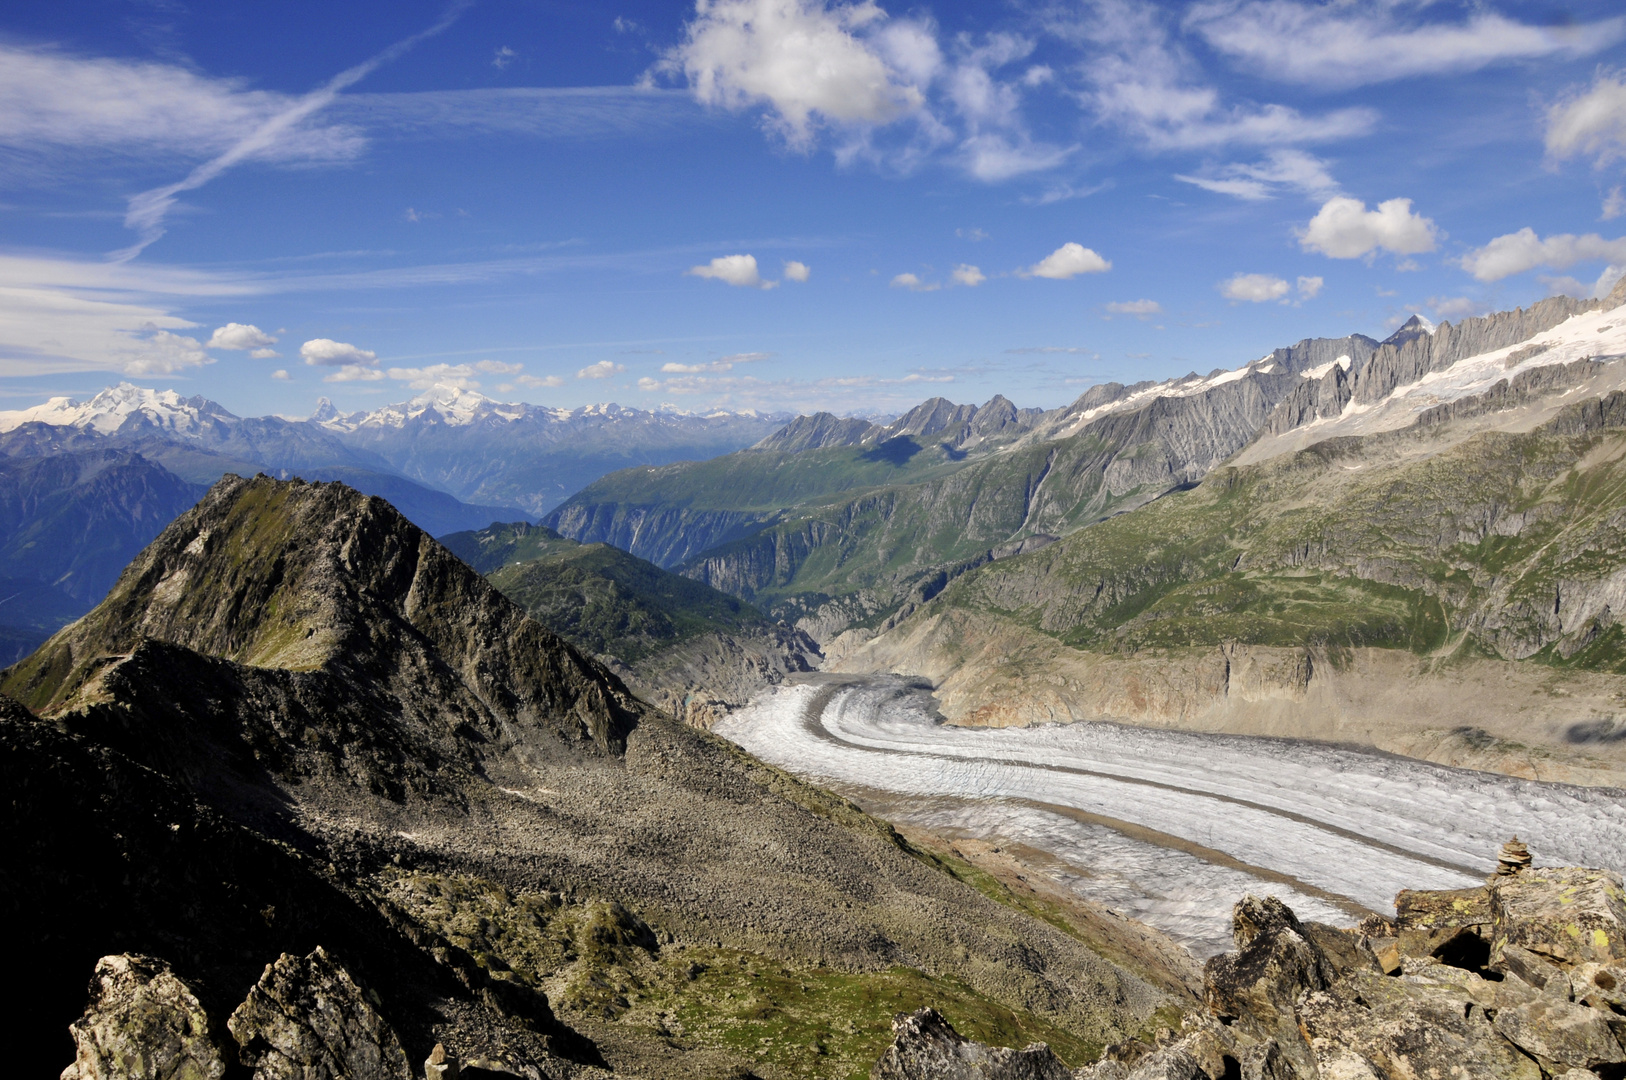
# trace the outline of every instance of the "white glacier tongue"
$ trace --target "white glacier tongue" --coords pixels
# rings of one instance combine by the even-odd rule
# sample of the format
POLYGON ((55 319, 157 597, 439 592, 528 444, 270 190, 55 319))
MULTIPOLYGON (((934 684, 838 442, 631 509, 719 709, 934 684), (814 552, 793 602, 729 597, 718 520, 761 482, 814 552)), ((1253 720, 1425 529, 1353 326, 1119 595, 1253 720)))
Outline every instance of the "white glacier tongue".
POLYGON ((1626 802, 1617 791, 1546 784, 1454 769, 1377 753, 1291 740, 1198 734, 1097 723, 986 730, 942 725, 929 714, 929 695, 896 679, 817 682, 778 688, 719 724, 716 731, 777 766, 841 787, 863 804, 862 789, 887 793, 887 814, 936 830, 1021 843, 1044 850, 1072 869, 1061 876, 1079 893, 1166 931, 1201 956, 1229 947, 1229 908, 1246 892, 1277 894, 1307 918, 1349 924, 1359 909, 1388 912, 1401 888, 1450 889, 1474 885, 1493 868, 1497 846, 1515 833, 1528 842, 1541 865, 1578 864, 1626 870, 1626 802))

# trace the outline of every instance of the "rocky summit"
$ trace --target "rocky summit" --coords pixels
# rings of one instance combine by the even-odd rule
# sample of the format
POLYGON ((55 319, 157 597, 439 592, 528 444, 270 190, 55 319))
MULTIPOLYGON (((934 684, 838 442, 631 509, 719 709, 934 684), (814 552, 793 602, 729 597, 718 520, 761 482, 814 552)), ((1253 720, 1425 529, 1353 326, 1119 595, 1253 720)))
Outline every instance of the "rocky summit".
POLYGON ((91 1076, 417 1076, 438 1044, 442 1063, 534 1076, 844 1075, 868 1069, 889 1042, 890 1015, 933 1004, 975 1039, 1045 1043, 1081 1062, 1192 1000, 1156 965, 1109 961, 1110 942, 1021 908, 1000 886, 908 844, 884 823, 642 703, 610 671, 543 628, 385 502, 341 486, 259 478, 223 480, 134 560, 102 603, 0 679, 0 780, 13 795, 0 808, 0 905, 16 927, 32 991, 13 1010, 19 1026, 42 1034, 19 1051, 24 1074, 91 1076))

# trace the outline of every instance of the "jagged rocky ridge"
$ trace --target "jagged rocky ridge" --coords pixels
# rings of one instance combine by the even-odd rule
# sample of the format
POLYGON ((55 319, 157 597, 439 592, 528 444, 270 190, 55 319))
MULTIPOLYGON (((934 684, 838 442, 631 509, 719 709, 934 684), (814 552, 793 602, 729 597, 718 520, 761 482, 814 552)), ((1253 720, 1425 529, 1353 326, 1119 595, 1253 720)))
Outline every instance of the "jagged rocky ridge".
POLYGON ((894 1043, 874 1066, 872 1080, 1405 1080, 1457 1077, 1475 1080, 1604 1080, 1626 1075, 1626 892, 1613 872, 1551 867, 1492 877, 1484 887, 1456 892, 1403 892, 1396 898, 1397 920, 1373 916, 1352 932, 1301 920, 1278 899, 1246 897, 1232 915, 1236 951, 1212 958, 1204 968, 1204 1009, 1187 1013, 1178 1029, 1109 1047, 1099 1062, 1069 1072, 1043 1044, 1016 1051, 982 1046, 964 1039, 930 1009, 896 1019, 894 1043))
MULTIPOLYGON (((772 1053, 843 1061, 878 1052, 882 1003, 953 999, 992 1031, 1029 1032, 1080 1046, 1132 1035, 1170 996, 1060 930, 985 898, 849 805, 752 760, 719 740, 661 718, 603 669, 530 620, 468 567, 381 502, 343 487, 257 479, 223 481, 139 556, 100 607, 0 677, 0 689, 32 705, 4 704, 0 766, 13 797, 0 806, 0 894, 38 988, 13 1014, 28 1029, 60 1033, 84 1009, 83 984, 102 956, 149 956, 191 989, 220 1038, 270 963, 324 949, 348 972, 415 1062, 439 1043, 464 1060, 486 1057, 549 1075, 590 1075, 602 1060, 631 1075, 704 1074, 742 1063, 729 1033, 757 1023, 743 989, 771 985, 806 1037, 772 1053), (858 1024, 831 1028, 836 1001, 847 1017, 857 993, 858 1024)), ((22 1050, 24 1070, 61 1069, 73 1050, 44 1039, 22 1050)))
POLYGON ((1626 285, 1618 285, 1608 298, 1583 300, 1557 295, 1524 309, 1496 313, 1426 330, 1404 328, 1366 356, 1351 354, 1346 363, 1335 364, 1318 379, 1305 379, 1278 405, 1261 430, 1264 436, 1279 436, 1320 418, 1339 417, 1350 405, 1373 406, 1404 385, 1414 383, 1430 373, 1444 371, 1460 360, 1495 351, 1530 339, 1578 314, 1598 310, 1607 310, 1626 303, 1626 285))

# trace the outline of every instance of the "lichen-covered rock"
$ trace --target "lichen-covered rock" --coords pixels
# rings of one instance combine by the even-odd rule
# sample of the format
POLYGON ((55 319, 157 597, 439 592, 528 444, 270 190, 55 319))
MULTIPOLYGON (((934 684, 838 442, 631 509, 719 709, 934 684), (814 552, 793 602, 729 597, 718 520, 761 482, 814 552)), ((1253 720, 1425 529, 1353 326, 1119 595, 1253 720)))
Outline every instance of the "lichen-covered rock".
POLYGON ((225 1074, 225 1061, 209 1034, 207 1015, 193 992, 158 959, 122 954, 102 957, 97 963, 91 986, 91 1000, 84 1015, 69 1027, 77 1048, 76 1060, 62 1072, 62 1080, 219 1080, 225 1074))
POLYGON ((1538 1059, 1554 1074, 1568 1068, 1593 1068, 1599 1065, 1626 1062, 1626 1051, 1615 1038, 1604 1013, 1547 994, 1534 1001, 1498 1012, 1495 1019, 1495 1029, 1519 1047, 1538 1059))
POLYGON ((253 1069, 254 1080, 411 1080, 411 1071, 398 1039, 347 971, 320 947, 304 958, 285 953, 266 968, 262 978, 228 1020, 228 1026, 241 1048, 240 1061, 253 1069))
POLYGON ((1327 991, 1313 992, 1301 1002, 1298 1015, 1316 1058, 1321 1076, 1431 1077, 1440 1080, 1540 1080, 1540 1070, 1496 1032, 1483 1008, 1475 1004, 1466 989, 1409 975, 1397 978, 1358 972, 1327 991))
POLYGON ((1488 960, 1493 914, 1490 893, 1485 886, 1473 889, 1444 891, 1402 890, 1396 897, 1396 950, 1401 957, 1436 957, 1463 966, 1478 966, 1488 960))
POLYGON ((1526 949, 1564 967, 1583 963, 1620 964, 1626 961, 1626 890, 1619 875, 1610 871, 1575 867, 1533 869, 1496 881, 1491 887, 1493 919, 1493 964, 1509 945, 1526 949))
POLYGON ((1314 943, 1294 913, 1277 898, 1246 896, 1233 909, 1233 937, 1238 951, 1210 958, 1204 969, 1204 997, 1211 1010, 1223 1019, 1236 1019, 1238 1027, 1258 1040, 1276 1039, 1282 1053, 1302 1075, 1313 1076, 1315 1065, 1301 1034, 1295 1013, 1298 1000, 1306 993, 1326 990, 1337 974, 1321 949, 1314 943))
POLYGON ((871 1070, 871 1080, 1072 1080, 1072 1073, 1045 1044, 1033 1044, 1022 1050, 992 1047, 965 1039, 936 1011, 927 1007, 910 1014, 897 1014, 892 1025, 894 1040, 871 1070))

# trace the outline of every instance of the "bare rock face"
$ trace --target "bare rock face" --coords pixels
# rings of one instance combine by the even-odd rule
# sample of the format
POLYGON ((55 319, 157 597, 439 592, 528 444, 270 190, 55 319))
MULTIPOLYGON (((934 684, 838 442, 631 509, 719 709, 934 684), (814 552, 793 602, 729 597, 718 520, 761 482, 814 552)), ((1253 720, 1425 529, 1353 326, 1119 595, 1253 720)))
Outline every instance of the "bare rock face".
POLYGON ((1204 998, 1210 1009, 1224 1020, 1230 1020, 1262 1041, 1273 1037, 1302 1075, 1314 1075, 1313 1061, 1299 1033, 1295 1006, 1302 995, 1328 989, 1336 975, 1334 966, 1290 908, 1276 898, 1246 896, 1233 910, 1233 937, 1238 951, 1210 958, 1204 970, 1204 998))
POLYGON ((1626 963, 1626 893, 1620 876, 1609 871, 1580 868, 1547 868, 1529 870, 1498 880, 1493 888, 1493 962, 1511 946, 1523 948, 1563 967, 1587 963, 1614 964, 1626 963))
POLYGON ((926 1007, 912 1014, 899 1014, 893 1022, 894 1041, 871 1070, 871 1080, 1072 1080, 1072 1073, 1045 1044, 1034 1044, 1022 1050, 992 1047, 965 1039, 936 1011, 926 1007))
MULTIPOLYGON (((1529 869, 1516 857, 1514 871, 1491 877, 1483 888, 1451 891, 1403 891, 1397 898, 1395 923, 1375 919, 1354 933, 1299 922, 1280 901, 1247 897, 1235 907, 1232 930, 1238 951, 1211 960, 1205 970, 1205 999, 1232 1039, 1227 1075, 1296 1077, 1302 1080, 1451 1080, 1540 1080, 1544 1077, 1614 1077, 1626 1075, 1626 968, 1621 960, 1626 914, 1620 877, 1612 872, 1582 868, 1529 869), (1269 1038, 1279 1053, 1273 1072, 1262 1072, 1255 1059, 1269 1038), (1368 930, 1386 934, 1375 942, 1368 930)), ((1187 1075, 1173 1050, 1196 1047, 1189 1037, 1159 1053, 1178 1069, 1149 1072, 1147 1079, 1187 1075)), ((1133 1068, 1083 1074, 1118 1080, 1139 1080, 1144 1061, 1133 1068)))
POLYGON ((1360 972, 1328 990, 1309 994, 1299 1005, 1299 1018, 1322 1076, 1338 1075, 1340 1068, 1358 1077, 1362 1067, 1375 1077, 1444 1077, 1540 1080, 1540 1070, 1502 1037, 1467 991, 1447 981, 1411 976, 1396 978, 1360 972))
POLYGON ((1553 1074, 1571 1068, 1591 1069, 1599 1065, 1626 1062, 1626 1051, 1611 1032, 1606 1013, 1552 996, 1544 995, 1534 1001, 1498 1012, 1495 1022, 1496 1030, 1538 1060, 1553 1074))
POLYGON ((399 1040, 346 970, 321 947, 302 958, 286 953, 266 968, 262 978, 228 1020, 229 1030, 241 1046, 241 1061, 252 1068, 255 1080, 411 1080, 411 1071, 399 1040))
POLYGON ((209 1034, 207 1015, 192 991, 161 961, 147 957, 118 954, 100 958, 91 985, 92 1000, 85 1013, 70 1029, 77 1047, 76 1061, 62 1072, 61 1080, 218 1080, 225 1075, 225 1061, 209 1034))

